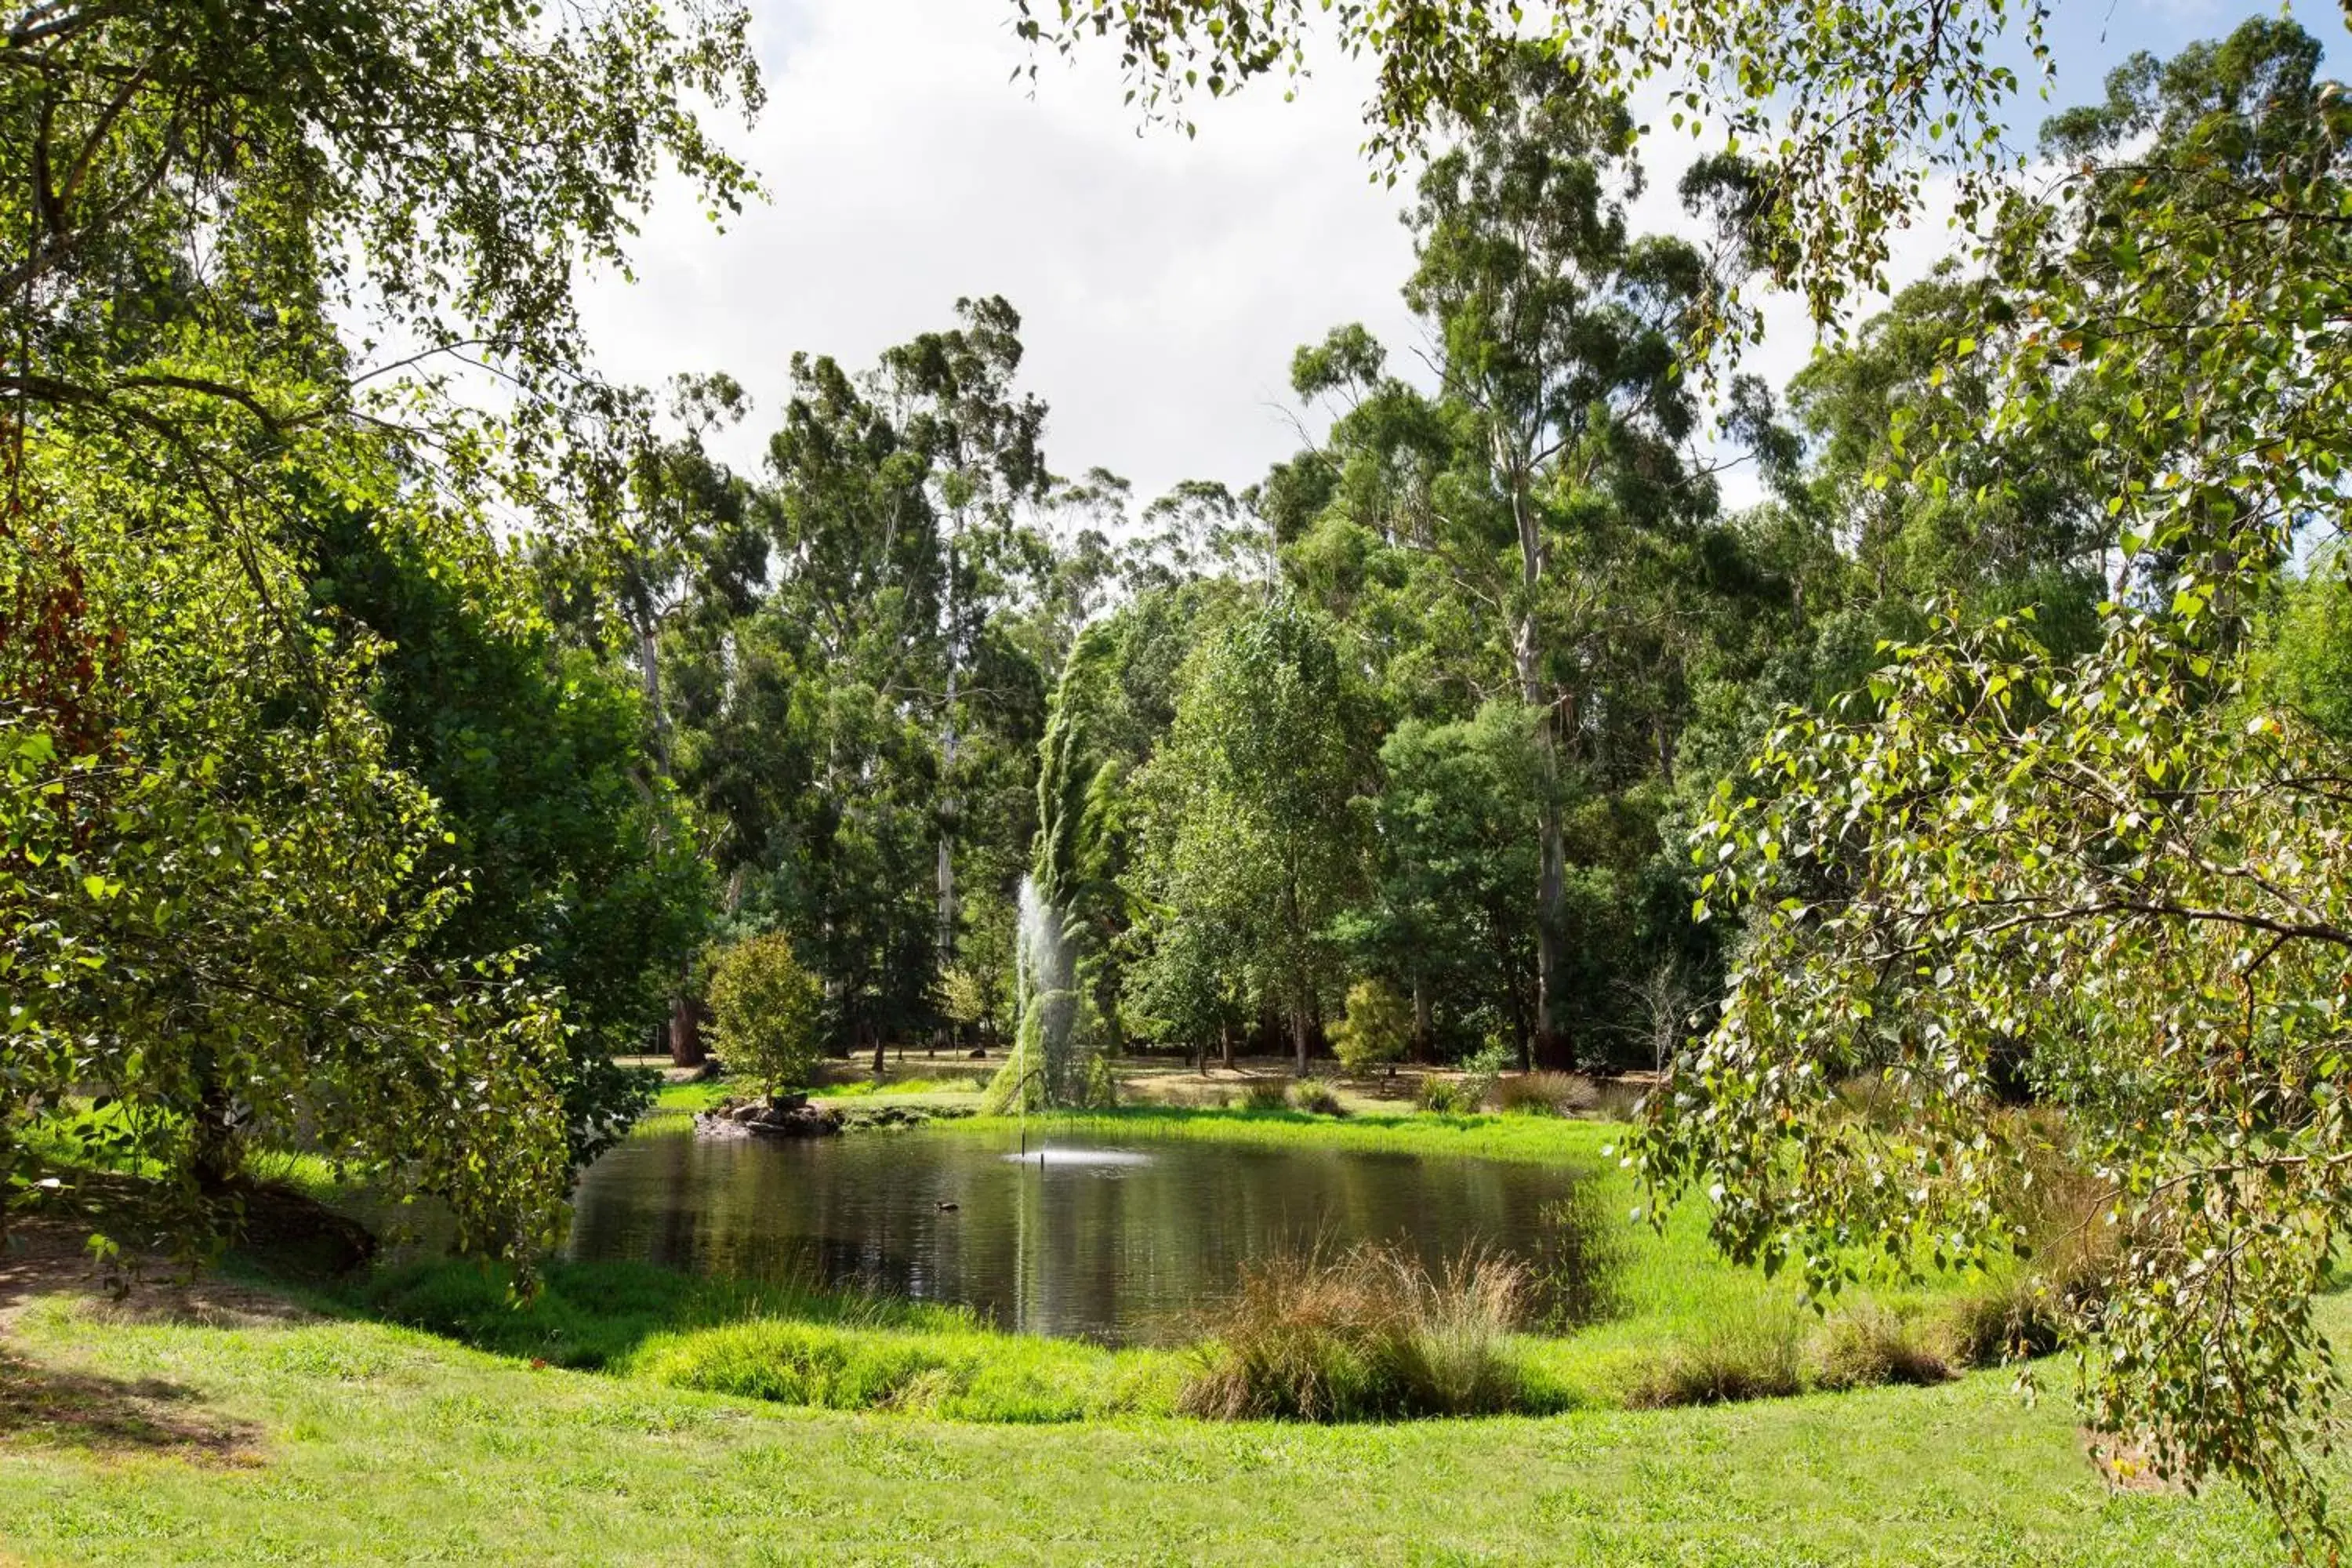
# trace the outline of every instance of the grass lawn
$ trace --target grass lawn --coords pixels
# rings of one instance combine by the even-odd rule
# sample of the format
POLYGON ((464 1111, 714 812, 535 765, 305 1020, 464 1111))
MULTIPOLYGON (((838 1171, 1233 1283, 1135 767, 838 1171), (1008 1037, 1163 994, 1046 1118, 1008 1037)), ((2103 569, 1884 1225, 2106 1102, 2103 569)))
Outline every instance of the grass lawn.
POLYGON ((0 1543, 25 1561, 42 1563, 1354 1563, 2253 1564, 2279 1560, 2259 1519, 2231 1493, 2109 1495, 2086 1461, 2063 1397, 2023 1409, 1996 1373, 1932 1389, 1881 1390, 1727 1407, 1336 1428, 1137 1419, 1034 1427, 797 1410, 498 1358, 402 1329, 359 1321, 252 1321, 227 1327, 120 1320, 109 1307, 49 1297, 23 1310, 9 1330, 0 1391, 0 1543))
MULTIPOLYGON (((1337 1426, 1200 1422, 1170 1415, 1190 1352, 1122 1351, 994 1332, 954 1310, 679 1276, 634 1265, 555 1265, 543 1295, 520 1310, 473 1265, 419 1263, 310 1291, 251 1279, 200 1286, 195 1312, 34 1292, 0 1265, 0 1557, 42 1563, 1272 1562, 1695 1563, 2261 1563, 2281 1560, 2263 1522, 2236 1494, 2111 1493, 2085 1455, 2057 1366, 2032 1408, 1994 1371, 1945 1384, 1658 1411, 1623 1409, 1643 1368, 1699 1344, 1737 1359, 1773 1334, 1821 1332, 1791 1291, 1720 1260, 1695 1206, 1623 1235, 1614 1318, 1566 1338, 1517 1341, 1528 1406, 1564 1415, 1337 1426)), ((1145 1108, 1046 1123, 1055 1138, 1195 1137, 1578 1164, 1618 1213, 1633 1195, 1609 1152, 1622 1128, 1538 1117, 1352 1116, 1145 1108)), ((1882 1292, 1883 1310, 1927 1321, 1982 1281, 1882 1292)), ((331 1199, 335 1174, 318 1161, 278 1159, 270 1173, 331 1199)), ((1010 1123, 973 1118, 922 1135, 1010 1137, 1010 1123)), ((2352 1295, 2322 1302, 2323 1325, 2352 1331, 2352 1295)))

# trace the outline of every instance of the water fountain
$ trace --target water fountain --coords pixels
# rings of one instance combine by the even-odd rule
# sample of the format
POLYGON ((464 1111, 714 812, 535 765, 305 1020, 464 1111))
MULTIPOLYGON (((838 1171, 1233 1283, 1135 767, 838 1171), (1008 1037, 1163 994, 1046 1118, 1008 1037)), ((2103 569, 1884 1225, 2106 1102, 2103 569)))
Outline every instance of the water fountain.
POLYGON ((1014 1052, 989 1088, 988 1108, 996 1112, 1068 1104, 1082 1094, 1086 1077, 1079 1027, 1082 1001, 1076 987, 1075 961, 1060 914, 1043 896, 1031 877, 1023 878, 1018 891, 1016 939, 1016 1008, 1014 1052))

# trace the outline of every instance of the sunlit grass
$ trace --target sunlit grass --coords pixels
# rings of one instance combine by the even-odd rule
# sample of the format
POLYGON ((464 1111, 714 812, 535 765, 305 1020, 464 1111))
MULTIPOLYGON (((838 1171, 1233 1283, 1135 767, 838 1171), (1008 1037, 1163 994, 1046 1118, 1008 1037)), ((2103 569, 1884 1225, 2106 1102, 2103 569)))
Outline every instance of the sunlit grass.
POLYGON ((2108 1495, 2090 1468, 2063 1394, 2024 1406, 1995 1373, 1930 1389, 1886 1389, 1717 1408, 1348 1426, 1181 1420, 1134 1415, 1034 1426, 805 1409, 485 1355, 413 1331, 367 1321, 257 1322, 243 1327, 106 1317, 104 1307, 37 1301, 9 1330, 17 1393, 71 1386, 78 1403, 46 1426, 0 1431, 0 1555, 39 1563, 870 1562, 1734 1563, 1754 1568, 1837 1563, 2251 1568, 2280 1558, 2261 1518, 2233 1491, 2108 1495), (109 1402, 138 1401, 166 1426, 108 1426, 109 1402), (219 1455, 171 1443, 179 1432, 223 1435, 219 1455))

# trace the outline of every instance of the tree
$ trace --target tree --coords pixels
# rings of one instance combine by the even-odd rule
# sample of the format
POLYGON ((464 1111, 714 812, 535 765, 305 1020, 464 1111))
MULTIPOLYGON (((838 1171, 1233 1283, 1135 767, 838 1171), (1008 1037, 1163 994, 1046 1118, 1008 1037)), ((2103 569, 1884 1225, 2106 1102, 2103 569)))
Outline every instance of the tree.
MULTIPOLYGON (((1727 150, 1771 149, 1752 164, 1741 205, 1748 267, 1803 289, 1816 324, 1832 322, 1853 293, 1884 289, 1891 231, 1912 220, 1932 170, 1950 174, 1961 225, 1987 216, 2008 196, 2003 176, 2022 163, 2005 140, 2005 113, 2021 83, 1997 46, 2007 37, 2046 74, 2053 66, 2045 37, 2046 5, 2014 6, 2006 0, 1871 0, 1831 8, 1771 0, 1614 0, 1604 5, 1533 11, 1513 0, 1459 0, 1436 13, 1410 0, 1370 0, 1335 11, 1305 0, 1066 0, 1053 6, 1012 0, 1018 37, 1068 57, 1097 41, 1118 52, 1132 101, 1148 118, 1183 120, 1186 100, 1200 92, 1221 98, 1265 75, 1304 73, 1313 48, 1370 61, 1375 87, 1366 108, 1370 153, 1391 170, 1413 157, 1450 115, 1475 118, 1503 94, 1514 63, 1531 42, 1571 66, 1591 91, 1622 97, 1644 82, 1662 85, 1676 129, 1695 118, 1723 128, 1727 150)), ((1710 338, 1761 334, 1733 274, 1712 309, 1710 338)))
MULTIPOLYGON (((149 489, 137 471, 91 458, 87 445, 39 441, 27 447, 48 518, 71 521, 82 565, 58 557, 45 532, 0 537, 0 576, 16 603, 47 605, 42 623, 11 620, 0 651, 13 788, 5 806, 12 847, 0 885, 9 998, 0 1133, 70 1112, 68 1096, 89 1095, 104 1109, 104 1159, 161 1172, 163 1237, 193 1248, 238 1224, 243 1152, 254 1141, 305 1142, 352 1173, 448 1201, 463 1245, 526 1260, 551 1237, 568 1174, 565 1121, 555 1088, 567 1065, 557 1005, 504 950, 445 953, 436 942, 464 891, 435 856, 445 836, 423 786, 392 764, 390 738, 365 700, 373 642, 290 641, 273 635, 279 607, 301 604, 304 584, 268 556, 239 564, 214 547, 201 502, 149 489), (76 689, 103 696, 77 710, 76 689)), ((11 1203, 78 1173, 6 1137, 11 1203)))
MULTIPOLYGON (((1298 1070, 1307 1069, 1311 1027, 1336 956, 1329 924, 1360 881, 1360 833, 1354 798, 1362 773, 1350 746, 1349 715, 1354 707, 1329 631, 1296 602, 1279 599, 1223 628, 1192 656, 1167 749, 1154 763, 1149 785, 1162 824, 1161 859, 1146 873, 1148 902, 1222 928, 1244 971, 1237 978, 1249 998, 1286 1016, 1298 1070)), ((1185 996, 1205 996, 1197 982, 1180 988, 1185 996)), ((1213 952, 1186 943, 1172 950, 1184 954, 1213 952)), ((1197 999, 1183 1009, 1195 1016, 1204 1011, 1197 999)))
MULTIPOLYGON (((1424 556, 1401 592, 1402 619, 1423 619, 1465 647, 1400 626, 1401 640, 1437 654, 1441 672, 1484 700, 1508 690, 1528 716, 1543 776, 1526 795, 1538 863, 1528 894, 1537 957, 1531 1029, 1515 1034, 1546 1064, 1569 1065, 1575 924, 1567 808, 1591 775, 1623 772, 1613 752, 1631 738, 1669 775, 1687 658, 1674 585, 1693 574, 1682 555, 1715 498, 1679 452, 1696 426, 1696 402, 1678 371, 1688 319, 1703 292, 1704 267, 1685 243, 1630 235, 1623 207, 1642 188, 1629 116, 1615 101, 1591 97, 1559 65, 1530 53, 1514 58, 1483 114, 1463 122, 1461 142, 1431 163, 1408 220, 1417 236, 1417 265, 1405 298, 1439 340, 1442 395, 1433 405, 1385 374, 1381 351, 1360 327, 1342 328, 1294 360, 1294 385, 1302 396, 1341 399, 1329 452, 1301 460, 1267 486, 1282 497, 1276 530, 1296 535, 1286 558, 1309 582, 1345 594, 1351 610, 1382 596, 1373 562, 1385 551, 1424 556)), ((1430 679, 1427 656, 1404 671, 1418 683, 1430 679)))
MULTIPOLYGON (((749 192, 746 174, 708 139, 689 103, 758 100, 741 13, 722 7, 674 26, 657 5, 625 1, 530 19, 502 4, 261 6, 168 3, 131 7, 69 4, 19 9, 0 48, 0 132, 13 179, 0 197, 12 328, 0 353, 0 658, 11 831, 63 851, 11 859, 0 914, 12 1007, 0 1045, 0 1130, 58 1112, 68 1090, 104 1098, 120 1157, 150 1162, 185 1196, 169 1229, 187 1244, 234 1223, 239 1149, 250 1138, 303 1136, 358 1172, 450 1201, 465 1244, 527 1258, 551 1232, 566 1174, 561 1018, 514 953, 438 946, 462 893, 436 858, 445 830, 366 703, 373 638, 341 639, 311 617, 302 559, 309 520, 343 512, 430 555, 482 527, 474 507, 496 494, 543 518, 610 485, 610 435, 634 424, 639 405, 587 374, 571 285, 579 268, 616 262, 656 179, 675 169, 718 206, 749 192), (470 363, 503 378, 514 396, 495 416, 449 395, 448 374, 470 363)), ((9 1158, 12 1182, 38 1174, 38 1157, 9 1158)))
POLYGON ((712 964, 709 990, 714 1036, 723 1056, 758 1078, 767 1093, 808 1083, 820 1053, 822 994, 818 983, 796 962, 789 939, 776 932, 743 938, 720 952, 712 964))
POLYGON ((427 546, 383 535, 364 517, 344 512, 320 520, 308 565, 310 598, 383 647, 369 670, 369 704, 386 727, 389 759, 432 792, 448 844, 427 863, 462 881, 466 893, 434 933, 430 949, 447 961, 513 951, 530 953, 520 973, 554 992, 570 1032, 566 1065, 555 1078, 578 1165, 624 1131, 650 1099, 649 1075, 620 1072, 611 1056, 637 1050, 667 1012, 671 989, 705 936, 711 892, 679 802, 665 779, 643 777, 648 758, 642 708, 613 670, 589 652, 562 647, 535 614, 527 580, 515 559, 463 538, 427 546))
POLYGON ((1332 1048, 1344 1071, 1359 1078, 1373 1067, 1392 1062, 1402 1056, 1413 1033, 1411 1004, 1392 988, 1379 980, 1360 981, 1348 992, 1345 1015, 1331 1029, 1332 1048))
POLYGON ((958 300, 959 328, 923 336, 884 353, 880 379, 890 398, 906 451, 925 460, 940 539, 941 687, 937 708, 940 770, 950 784, 938 802, 936 952, 942 972, 953 963, 959 926, 955 849, 963 805, 955 790, 963 698, 961 688, 987 619, 989 579, 1012 541, 1013 508, 1043 499, 1049 480, 1039 445, 1046 409, 1034 396, 1015 396, 1012 386, 1021 361, 1020 316, 1002 297, 958 300))
POLYGON ((1897 1258, 1927 1237, 1974 1258, 2018 1238, 2026 1175, 2047 1152, 2093 1177, 2114 1248, 2091 1289, 2063 1300, 2101 1427, 2137 1435, 2165 1468, 2245 1481, 2303 1542, 2326 1541, 2326 1498, 2305 1457, 2325 1439, 2333 1369, 2309 1314, 2347 1195, 2341 972, 2347 924, 2342 746, 2259 682, 2250 621, 2306 521, 2343 516, 2343 367, 2300 323, 2342 318, 2345 110, 2310 80, 2315 53, 2268 22, 2162 68, 2143 59, 2116 73, 2107 113, 2062 118, 2053 137, 2088 162, 2058 207, 2021 213, 2003 243, 2031 279, 1997 424, 2037 435, 2058 416, 2053 387, 2079 383, 2113 410, 2099 470, 2139 580, 2162 585, 2108 603, 2099 646, 2074 660, 2052 653, 2024 619, 1941 626, 1872 679, 1869 700, 1833 715, 1791 715, 1720 800, 1698 847, 1706 907, 1744 914, 1749 930, 1719 1022, 1679 1068, 1639 1156, 1655 1184, 1717 1183, 1718 1233, 1738 1254, 1800 1267, 1824 1286, 1850 1266, 1849 1237, 1881 1237, 1897 1258), (1830 1085, 1860 1071, 1901 1114, 1867 1123, 1827 1109, 1830 1085), (2021 1084, 2046 1115, 2005 1116, 1997 1108, 2021 1084))
POLYGON ((1402 978, 1413 1001, 1415 1045, 1425 1053, 1434 1048, 1441 1027, 1475 1040, 1496 1026, 1515 1041, 1523 1060, 1532 1035, 1536 988, 1535 922, 1528 917, 1526 892, 1540 863, 1538 842, 1527 827, 1538 817, 1534 796, 1546 786, 1538 741, 1522 709, 1507 701, 1489 705, 1470 721, 1441 724, 1407 719, 1388 736, 1381 749, 1382 784, 1375 807, 1377 858, 1372 894, 1349 923, 1351 942, 1375 968, 1402 978))
POLYGON ((284 445, 331 440, 348 415, 408 430, 453 487, 496 479, 525 504, 561 501, 551 478, 600 484, 598 425, 625 440, 633 402, 587 374, 572 284, 582 267, 616 265, 658 178, 674 168, 715 208, 732 208, 755 189, 747 172, 710 139, 690 103, 759 105, 761 90, 741 9, 723 5, 675 24, 653 0, 610 0, 530 20, 498 0, 287 7, 164 0, 133 8, 68 3, 24 10, 0 58, 0 127, 10 167, 29 173, 0 199, 0 239, 12 259, 0 283, 26 326, 5 349, 11 417, 43 420, 62 433, 104 431, 218 500, 284 445), (488 368, 518 395, 494 416, 449 395, 448 374, 470 363, 488 368))

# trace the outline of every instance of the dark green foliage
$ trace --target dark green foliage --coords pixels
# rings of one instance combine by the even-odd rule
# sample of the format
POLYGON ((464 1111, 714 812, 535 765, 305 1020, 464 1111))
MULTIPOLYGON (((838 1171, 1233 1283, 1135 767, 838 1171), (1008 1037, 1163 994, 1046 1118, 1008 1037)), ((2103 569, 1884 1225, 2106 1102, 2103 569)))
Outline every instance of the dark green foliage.
POLYGON ((772 932, 740 938, 719 952, 711 961, 708 989, 714 1040, 725 1061, 772 1094, 783 1089, 807 1087, 813 1080, 822 1042, 822 991, 819 982, 797 962, 788 937, 772 932))
POLYGON ((347 516, 320 527, 310 569, 312 599, 385 646, 372 669, 371 705, 386 724, 393 758, 432 791, 451 839, 440 857, 467 891, 435 936, 436 951, 450 956, 528 950, 527 973, 556 990, 570 1035, 570 1067, 559 1078, 575 1163, 583 1163, 649 1103, 650 1082, 611 1067, 610 1055, 640 1051, 667 1014, 672 986, 702 938, 709 899, 708 878, 677 802, 648 768, 640 703, 620 677, 587 654, 565 648, 530 616, 511 565, 485 552, 463 574, 347 516))

